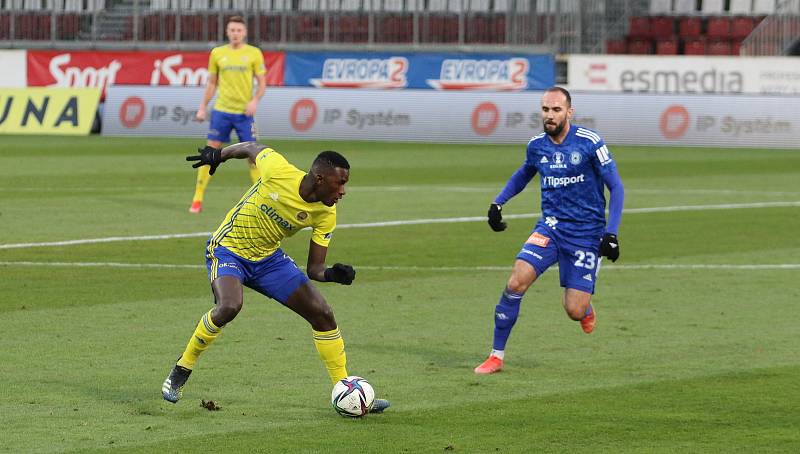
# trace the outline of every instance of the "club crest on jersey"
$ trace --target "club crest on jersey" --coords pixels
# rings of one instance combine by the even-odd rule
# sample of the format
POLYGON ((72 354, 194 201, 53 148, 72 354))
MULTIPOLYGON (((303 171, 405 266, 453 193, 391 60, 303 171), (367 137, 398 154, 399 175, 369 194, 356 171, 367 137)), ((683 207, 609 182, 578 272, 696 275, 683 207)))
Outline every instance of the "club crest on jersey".
POLYGON ((303 211, 299 212, 296 215, 297 220, 301 221, 305 221, 308 217, 308 213, 303 211))
POLYGON ((581 163, 582 159, 580 152, 576 151, 574 151, 570 153, 570 163, 574 165, 578 165, 581 163))
POLYGON ((553 163, 549 165, 551 169, 562 169, 567 167, 565 163, 565 155, 561 152, 558 151, 553 154, 553 163))
POLYGON ((537 232, 533 232, 530 236, 526 242, 528 244, 532 244, 541 247, 545 247, 549 244, 550 238, 544 236, 537 232))

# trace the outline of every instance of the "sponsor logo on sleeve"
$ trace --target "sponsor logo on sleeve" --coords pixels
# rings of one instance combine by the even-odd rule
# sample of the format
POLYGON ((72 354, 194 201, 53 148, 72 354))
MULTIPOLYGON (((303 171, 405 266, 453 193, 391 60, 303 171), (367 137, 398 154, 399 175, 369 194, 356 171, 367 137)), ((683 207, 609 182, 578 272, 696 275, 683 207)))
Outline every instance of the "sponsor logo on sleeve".
POLYGON ((541 247, 546 247, 551 239, 536 232, 530 235, 530 236, 526 242, 528 244, 532 244, 541 247))

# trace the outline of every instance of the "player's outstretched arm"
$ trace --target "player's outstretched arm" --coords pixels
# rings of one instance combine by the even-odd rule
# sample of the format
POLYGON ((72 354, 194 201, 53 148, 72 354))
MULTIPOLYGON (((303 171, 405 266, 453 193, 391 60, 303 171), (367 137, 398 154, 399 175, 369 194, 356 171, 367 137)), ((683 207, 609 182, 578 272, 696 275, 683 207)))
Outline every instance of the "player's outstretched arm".
POLYGON ((310 242, 308 259, 306 271, 310 279, 322 282, 334 282, 345 285, 351 285, 355 277, 355 271, 353 267, 349 265, 338 263, 329 268, 326 267, 325 260, 327 253, 327 248, 318 244, 311 240, 310 242))
POLYGON ((609 216, 606 229, 600 244, 600 254, 614 262, 619 258, 620 252, 620 247, 617 235, 622 215, 624 200, 624 187, 615 166, 609 169, 611 170, 603 175, 604 182, 609 190, 609 216))
POLYGON ((208 146, 202 149, 198 149, 198 155, 191 155, 186 157, 186 161, 197 161, 191 166, 195 168, 205 165, 210 165, 209 174, 213 175, 217 167, 223 162, 231 158, 236 159, 247 158, 254 162, 256 157, 263 149, 268 148, 268 146, 260 144, 256 142, 243 142, 231 145, 220 150, 216 148, 208 146))

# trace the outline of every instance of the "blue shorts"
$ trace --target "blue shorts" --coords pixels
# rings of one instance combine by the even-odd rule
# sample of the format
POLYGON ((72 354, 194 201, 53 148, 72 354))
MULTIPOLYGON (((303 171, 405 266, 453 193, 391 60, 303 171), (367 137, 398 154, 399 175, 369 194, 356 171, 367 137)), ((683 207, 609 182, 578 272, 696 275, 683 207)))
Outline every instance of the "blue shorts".
POLYGON ((593 294, 600 265, 599 245, 600 238, 572 237, 563 236, 556 231, 545 226, 537 225, 516 258, 524 261, 532 265, 539 277, 552 265, 558 261, 561 287, 576 289, 593 294))
POLYGON ((241 114, 235 114, 212 110, 208 135, 207 138, 225 143, 230 142, 231 129, 235 129, 240 142, 256 141, 254 117, 241 114))
POLYGON ((278 249, 268 257, 259 261, 250 261, 235 254, 226 248, 219 246, 210 253, 206 252, 206 263, 209 279, 213 282, 217 277, 226 276, 233 276, 239 279, 243 285, 279 302, 285 304, 294 291, 309 280, 306 274, 298 268, 293 260, 280 249, 278 249))

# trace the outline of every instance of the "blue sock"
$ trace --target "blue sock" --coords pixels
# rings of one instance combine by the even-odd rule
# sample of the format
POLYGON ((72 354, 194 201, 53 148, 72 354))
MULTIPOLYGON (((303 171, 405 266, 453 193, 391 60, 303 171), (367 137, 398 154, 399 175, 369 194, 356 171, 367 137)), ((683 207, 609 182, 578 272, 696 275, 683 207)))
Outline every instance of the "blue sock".
POLYGON ((519 314, 520 304, 523 294, 514 293, 506 289, 503 293, 495 309, 495 324, 493 345, 493 349, 498 350, 504 350, 509 336, 519 314))

